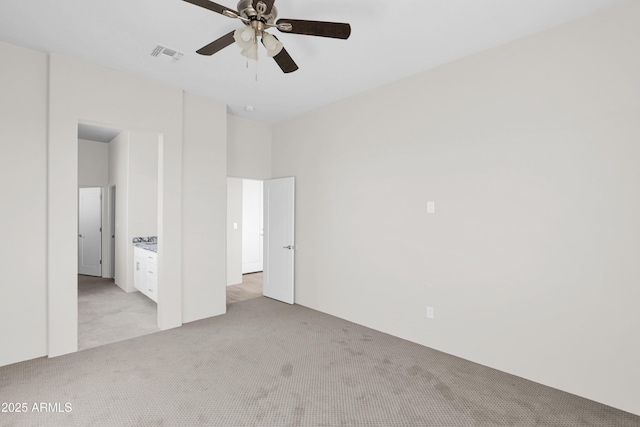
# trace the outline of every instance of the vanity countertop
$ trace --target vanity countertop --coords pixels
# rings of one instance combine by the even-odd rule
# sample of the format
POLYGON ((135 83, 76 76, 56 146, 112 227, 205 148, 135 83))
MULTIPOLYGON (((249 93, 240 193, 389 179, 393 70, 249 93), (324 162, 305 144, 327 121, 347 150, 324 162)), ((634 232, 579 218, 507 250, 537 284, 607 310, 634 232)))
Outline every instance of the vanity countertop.
POLYGON ((134 243, 134 246, 139 248, 157 253, 157 243, 148 243, 142 242, 140 243, 134 243))
POLYGON ((157 236, 151 236, 149 237, 137 237, 133 238, 133 245, 139 248, 157 253, 157 236))

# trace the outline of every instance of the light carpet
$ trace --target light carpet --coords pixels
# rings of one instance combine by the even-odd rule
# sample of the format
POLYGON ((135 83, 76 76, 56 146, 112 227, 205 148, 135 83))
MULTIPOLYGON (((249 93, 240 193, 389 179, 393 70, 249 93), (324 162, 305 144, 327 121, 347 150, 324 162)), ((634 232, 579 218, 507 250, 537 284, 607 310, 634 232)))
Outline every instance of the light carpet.
POLYGON ((157 324, 157 304, 138 291, 127 293, 117 286, 112 279, 79 275, 78 280, 78 348, 82 350, 129 339, 159 331, 157 324))
POLYGON ((229 305, 226 315, 187 324, 181 327, 52 359, 41 358, 0 368, 0 393, 3 402, 25 402, 30 410, 25 413, 0 413, 0 426, 44 425, 51 426, 445 426, 640 426, 640 417, 458 358, 297 305, 292 306, 260 297, 229 305), (52 413, 32 412, 32 405, 39 402, 58 404, 62 411, 52 413), (66 402, 70 405, 70 412, 63 412, 66 402))

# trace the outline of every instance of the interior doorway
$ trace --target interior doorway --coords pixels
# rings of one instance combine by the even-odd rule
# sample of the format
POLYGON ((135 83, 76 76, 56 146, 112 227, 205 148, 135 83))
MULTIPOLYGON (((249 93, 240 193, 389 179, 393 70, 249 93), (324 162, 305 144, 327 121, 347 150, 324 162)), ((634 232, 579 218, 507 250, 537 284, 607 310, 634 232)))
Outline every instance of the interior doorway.
POLYGON ((227 305, 230 304, 264 296, 263 295, 263 273, 261 272, 242 274, 242 282, 238 284, 227 286, 226 299, 227 305))
POLYGON ((160 137, 158 133, 117 129, 96 125, 78 124, 78 182, 79 188, 78 209, 78 291, 77 295, 78 313, 78 351, 121 341, 159 331, 158 322, 158 304, 135 289, 133 281, 133 236, 157 239, 159 175, 158 157, 160 137), (97 242, 89 239, 89 231, 99 230, 101 234, 97 242), (99 269, 89 271, 86 267, 97 256, 99 269))
POLYGON ((263 234, 263 180, 258 180, 228 177, 227 182, 227 219, 228 223, 227 244, 227 304, 263 296, 263 259, 264 255, 263 234))
POLYGON ((290 304, 294 304, 294 253, 296 248, 294 238, 295 212, 295 177, 264 180, 252 180, 229 177, 227 181, 227 304, 261 296, 265 296, 290 304))

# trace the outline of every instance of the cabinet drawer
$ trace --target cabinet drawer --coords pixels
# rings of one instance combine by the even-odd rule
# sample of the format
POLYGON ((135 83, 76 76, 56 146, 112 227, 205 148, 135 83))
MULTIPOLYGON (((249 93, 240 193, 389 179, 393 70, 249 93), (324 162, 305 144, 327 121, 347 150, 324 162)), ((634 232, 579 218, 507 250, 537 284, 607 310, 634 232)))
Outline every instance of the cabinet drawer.
POLYGON ((152 263, 157 264, 157 253, 144 249, 138 247, 134 247, 134 256, 136 257, 140 257, 144 258, 147 262, 151 262, 152 263))
POLYGON ((144 256, 148 263, 158 264, 157 263, 157 253, 150 251, 144 250, 144 256))
POLYGON ((157 303, 158 299, 157 298, 157 281, 153 280, 147 280, 145 284, 146 291, 145 294, 151 299, 155 302, 157 303))
POLYGON ((146 272, 146 276, 145 278, 147 282, 151 281, 152 282, 157 283, 157 272, 158 268, 157 264, 152 264, 154 263, 147 262, 145 272, 146 272))

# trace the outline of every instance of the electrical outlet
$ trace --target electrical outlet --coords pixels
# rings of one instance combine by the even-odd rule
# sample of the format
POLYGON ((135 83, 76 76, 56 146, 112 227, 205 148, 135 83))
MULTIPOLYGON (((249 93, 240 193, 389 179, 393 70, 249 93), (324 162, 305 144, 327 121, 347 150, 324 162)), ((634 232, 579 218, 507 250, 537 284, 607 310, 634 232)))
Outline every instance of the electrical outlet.
POLYGON ((430 306, 428 306, 427 309, 427 318, 432 319, 434 319, 434 308, 430 306))

